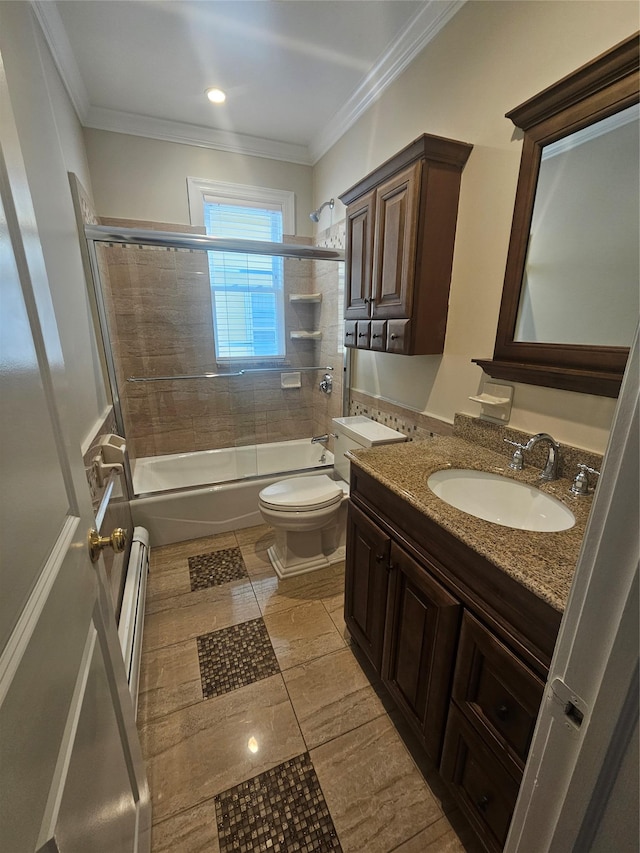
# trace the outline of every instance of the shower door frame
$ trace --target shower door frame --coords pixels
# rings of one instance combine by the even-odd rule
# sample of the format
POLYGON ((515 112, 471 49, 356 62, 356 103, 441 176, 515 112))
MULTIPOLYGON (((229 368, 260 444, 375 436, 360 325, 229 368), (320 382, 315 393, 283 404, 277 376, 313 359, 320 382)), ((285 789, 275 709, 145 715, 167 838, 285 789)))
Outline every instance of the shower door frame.
MULTIPOLYGON (((236 253, 268 255, 295 259, 345 261, 345 250, 262 241, 220 238, 204 235, 194 235, 176 232, 86 224, 84 229, 90 264, 94 292, 115 420, 118 434, 126 438, 125 427, 107 314, 99 268, 96 244, 105 243, 148 245, 160 248, 171 248, 204 251, 223 251, 236 253)), ((345 351, 343 363, 344 367, 342 412, 344 416, 348 403, 348 384, 350 380, 351 366, 350 352, 345 351)), ((128 453, 125 457, 124 471, 128 500, 136 498, 128 453)))

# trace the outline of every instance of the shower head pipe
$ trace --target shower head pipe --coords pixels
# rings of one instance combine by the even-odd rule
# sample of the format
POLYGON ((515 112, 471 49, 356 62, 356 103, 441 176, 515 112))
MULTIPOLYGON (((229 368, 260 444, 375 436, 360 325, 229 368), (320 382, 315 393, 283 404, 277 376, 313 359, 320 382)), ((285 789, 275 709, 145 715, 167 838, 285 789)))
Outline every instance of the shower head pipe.
POLYGON ((334 210, 335 202, 334 198, 331 199, 321 204, 319 208, 309 214, 311 220, 316 223, 319 222, 320 214, 324 207, 329 206, 330 210, 334 210))

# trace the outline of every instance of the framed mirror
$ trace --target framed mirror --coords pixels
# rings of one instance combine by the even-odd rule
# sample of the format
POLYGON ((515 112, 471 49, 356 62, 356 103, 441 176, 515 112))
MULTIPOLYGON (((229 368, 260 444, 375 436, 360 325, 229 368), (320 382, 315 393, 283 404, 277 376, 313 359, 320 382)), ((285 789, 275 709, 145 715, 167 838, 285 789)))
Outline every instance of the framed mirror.
POLYGON ((493 360, 474 359, 490 377, 606 396, 617 396, 640 311, 639 88, 639 40, 636 34, 506 115, 525 133, 493 360))

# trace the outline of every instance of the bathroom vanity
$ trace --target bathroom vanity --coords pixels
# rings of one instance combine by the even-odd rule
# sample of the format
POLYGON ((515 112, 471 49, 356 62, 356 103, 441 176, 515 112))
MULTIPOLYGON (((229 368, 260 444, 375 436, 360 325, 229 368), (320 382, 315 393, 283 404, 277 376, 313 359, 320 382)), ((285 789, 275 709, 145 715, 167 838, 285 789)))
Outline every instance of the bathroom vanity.
POLYGON ((499 526, 453 508, 436 497, 426 484, 431 473, 450 467, 492 471, 537 486, 538 469, 531 467, 516 473, 508 470, 508 457, 451 436, 428 441, 352 453, 347 541, 345 619, 354 640, 368 658, 430 758, 434 761, 487 851, 502 850, 519 787, 564 606, 571 581, 591 501, 568 496, 569 480, 556 480, 542 489, 566 500, 577 520, 573 528, 553 533, 533 532, 499 526))

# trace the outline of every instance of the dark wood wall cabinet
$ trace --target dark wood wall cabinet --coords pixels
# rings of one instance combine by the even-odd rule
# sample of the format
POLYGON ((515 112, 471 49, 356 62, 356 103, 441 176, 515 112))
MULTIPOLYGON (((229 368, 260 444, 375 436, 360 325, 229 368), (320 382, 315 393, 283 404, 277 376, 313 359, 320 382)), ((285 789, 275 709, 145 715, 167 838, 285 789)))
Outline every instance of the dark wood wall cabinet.
POLYGON ((409 355, 442 353, 444 344, 461 174, 472 148, 469 144, 424 134, 340 196, 346 207, 346 267, 345 346, 409 355))
POLYGON ((503 849, 521 780, 562 615, 353 463, 348 521, 345 600, 345 620, 352 637, 365 654, 429 757, 435 762, 485 849, 493 853, 503 849))

